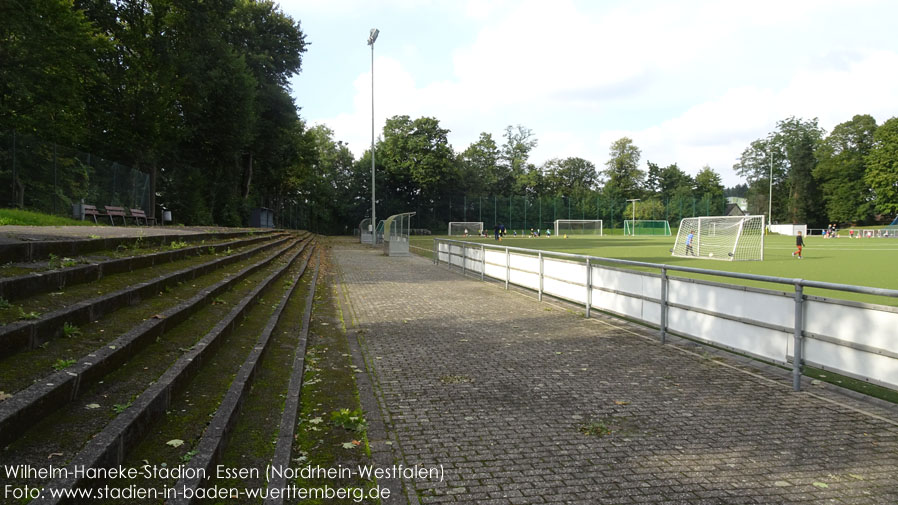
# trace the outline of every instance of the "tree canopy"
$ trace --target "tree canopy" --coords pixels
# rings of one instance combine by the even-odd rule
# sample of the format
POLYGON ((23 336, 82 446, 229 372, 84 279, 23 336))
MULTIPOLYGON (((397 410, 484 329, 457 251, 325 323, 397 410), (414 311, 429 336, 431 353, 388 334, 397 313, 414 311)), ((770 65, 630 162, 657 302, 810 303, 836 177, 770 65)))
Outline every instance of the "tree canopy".
MULTIPOLYGON (((270 0, 37 0, 0 2, 0 133, 15 132, 110 159, 150 174, 153 197, 189 224, 246 225, 251 207, 267 206, 298 218, 293 221, 321 232, 344 233, 370 213, 371 151, 357 159, 326 125, 308 127, 290 93, 289 79, 302 71, 303 56, 309 47, 300 25, 270 0)), ((713 167, 680 167, 675 160, 641 167, 642 151, 629 136, 612 142, 606 160, 590 160, 573 153, 543 161, 532 159, 539 142, 534 129, 511 123, 497 135, 486 132, 457 152, 448 142, 450 132, 437 118, 397 115, 388 119, 375 146, 377 205, 386 212, 417 211, 420 226, 438 228, 456 215, 482 214, 491 199, 494 220, 504 206, 506 215, 536 216, 621 219, 628 199, 641 199, 636 211, 648 219, 671 219, 724 211, 725 195, 746 197, 751 213, 765 213, 772 206, 772 220, 820 225, 829 222, 872 223, 898 213, 898 129, 895 117, 878 126, 870 115, 857 115, 826 133, 815 120, 791 117, 778 121, 773 132, 748 144, 733 168, 746 182, 726 189, 713 167)), ((71 176, 63 184, 82 184, 71 176)))

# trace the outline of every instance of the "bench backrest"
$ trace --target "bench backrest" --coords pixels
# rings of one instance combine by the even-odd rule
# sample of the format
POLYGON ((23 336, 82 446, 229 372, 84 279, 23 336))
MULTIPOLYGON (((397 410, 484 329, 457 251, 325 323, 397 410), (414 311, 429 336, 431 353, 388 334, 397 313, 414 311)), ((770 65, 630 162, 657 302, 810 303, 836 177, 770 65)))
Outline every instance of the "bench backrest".
POLYGON ((106 213, 111 216, 126 216, 124 207, 105 206, 106 213))
POLYGON ((83 213, 86 215, 90 215, 97 214, 98 216, 99 212, 95 205, 93 205, 82 205, 83 213))
POLYGON ((129 209, 130 213, 132 217, 138 217, 143 218, 147 217, 145 212, 141 209, 129 209))

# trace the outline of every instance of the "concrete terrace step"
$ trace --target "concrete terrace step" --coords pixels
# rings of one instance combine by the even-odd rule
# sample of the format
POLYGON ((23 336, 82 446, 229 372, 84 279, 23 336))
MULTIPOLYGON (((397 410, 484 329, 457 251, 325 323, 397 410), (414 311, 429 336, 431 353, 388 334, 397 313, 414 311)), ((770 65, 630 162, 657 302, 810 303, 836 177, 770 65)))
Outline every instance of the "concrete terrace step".
MULTIPOLYGON (((157 318, 148 319, 106 345, 82 357, 72 366, 48 376, 0 403, 0 447, 7 444, 29 428, 33 419, 42 417, 71 401, 82 391, 135 355, 145 344, 164 332, 166 328, 176 325, 207 304, 219 294, 254 272, 268 265, 283 253, 278 252, 203 290, 188 300, 165 311, 157 318)), ((302 247, 310 243, 307 238, 302 247)), ((301 247, 297 254, 303 251, 301 247)))
POLYGON ((121 245, 132 245, 138 238, 146 245, 166 245, 176 241, 192 243, 207 240, 235 238, 274 233, 274 230, 217 231, 211 232, 196 232, 190 233, 180 232, 152 235, 143 234, 154 233, 155 229, 137 228, 125 228, 129 235, 101 238, 82 238, 84 233, 90 232, 92 228, 72 227, 65 228, 80 228, 80 234, 70 238, 61 238, 53 235, 53 228, 41 227, 34 231, 35 227, 0 227, 5 231, 17 236, 18 241, 0 243, 0 263, 28 261, 34 261, 48 258, 51 254, 68 257, 80 256, 106 250, 114 250, 121 245), (18 235, 9 231, 20 229, 18 235), (51 234, 49 237, 43 234, 51 234))
MULTIPOLYGON (((194 346, 178 358, 174 364, 156 381, 140 394, 129 408, 117 416, 99 433, 88 442, 84 447, 67 465, 70 470, 76 467, 87 468, 109 467, 121 464, 128 453, 167 410, 172 399, 202 367, 217 366, 211 358, 226 336, 237 330, 238 323, 258 300, 262 293, 286 273, 304 251, 308 241, 303 247, 290 254, 284 263, 251 289, 223 320, 218 323, 194 346)), ((209 443, 219 444, 229 422, 227 418, 233 416, 260 354, 267 341, 264 334, 255 348, 250 350, 241 370, 230 388, 232 392, 222 402, 209 428, 209 443)), ((51 480, 45 484, 54 489, 71 488, 95 484, 75 477, 73 471, 68 471, 69 477, 51 480)), ((278 309, 270 318, 266 330, 269 335, 280 314, 278 309)), ((31 503, 40 504, 65 502, 46 496, 31 503)), ((203 453, 196 456, 198 462, 212 455, 203 453)), ((292 289, 282 296, 281 307, 291 293, 292 289)), ((308 257, 301 268, 302 274, 308 262, 308 257)))
POLYGON ((283 237, 276 240, 236 254, 216 259, 197 266, 191 267, 142 283, 77 303, 42 315, 39 319, 14 322, 0 327, 0 354, 7 354, 25 348, 35 348, 50 339, 55 338, 62 334, 64 323, 84 324, 127 305, 133 304, 168 286, 203 275, 217 269, 249 257, 257 253, 287 242, 289 238, 283 237))
POLYGON ((44 272, 39 272, 0 279, 0 298, 12 301, 43 293, 61 290, 68 286, 99 280, 105 276, 137 270, 175 261, 192 256, 203 254, 210 249, 214 252, 225 251, 229 248, 234 248, 249 245, 271 239, 272 235, 267 234, 241 238, 223 243, 188 247, 180 249, 93 262, 88 264, 44 272))

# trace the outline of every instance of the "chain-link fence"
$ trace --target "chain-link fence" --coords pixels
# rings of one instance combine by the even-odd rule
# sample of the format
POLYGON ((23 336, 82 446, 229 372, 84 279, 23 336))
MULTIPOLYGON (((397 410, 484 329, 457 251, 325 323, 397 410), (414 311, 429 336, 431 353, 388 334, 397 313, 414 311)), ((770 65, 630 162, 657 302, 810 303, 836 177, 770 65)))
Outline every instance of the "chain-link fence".
POLYGON ((150 207, 150 175, 120 164, 93 155, 15 132, 8 132, 0 136, 0 194, 6 195, 3 205, 71 217, 73 213, 73 204, 106 205, 143 209, 151 216, 153 211, 150 207))
MULTIPOLYGON (((411 227, 429 229, 439 234, 445 234, 450 221, 465 221, 483 222, 485 228, 489 229, 502 224, 510 231, 554 228, 554 220, 602 220, 605 230, 623 228, 625 220, 633 218, 633 207, 625 199, 612 199, 597 193, 584 197, 520 196, 447 196, 427 203, 394 209, 383 208, 385 214, 403 211, 417 211, 411 227)), ((684 196, 646 198, 636 203, 635 219, 656 220, 668 220, 673 227, 683 218, 725 214, 726 204, 723 198, 684 196)))

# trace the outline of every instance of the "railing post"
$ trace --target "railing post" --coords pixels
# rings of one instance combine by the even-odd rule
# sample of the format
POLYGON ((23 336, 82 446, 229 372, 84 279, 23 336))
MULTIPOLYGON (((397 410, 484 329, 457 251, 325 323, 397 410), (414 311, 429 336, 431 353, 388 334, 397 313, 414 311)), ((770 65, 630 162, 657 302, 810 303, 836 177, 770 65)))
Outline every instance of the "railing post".
POLYGON ((505 289, 508 290, 510 279, 510 251, 507 246, 506 249, 506 272, 505 289))
POLYGON ((795 320, 793 344, 793 387, 794 391, 801 391, 801 381, 802 369, 801 364, 803 360, 802 353, 803 310, 803 287, 799 279, 795 284, 795 320))
POLYGON ((666 267, 661 267, 661 304, 660 327, 660 338, 663 345, 666 341, 666 333, 668 317, 668 296, 669 282, 666 267))
POLYGON ((486 266, 485 257, 485 247, 482 243, 481 246, 481 257, 482 261, 481 270, 481 280, 484 280, 485 276, 485 264, 486 266))
POLYGON ((586 258, 586 269, 587 273, 586 278, 586 317, 589 318, 591 314, 592 288, 592 273, 591 262, 590 258, 586 258))
POLYGON ((434 239, 433 244, 433 261, 434 265, 438 265, 438 239, 434 239))
POLYGON ((463 251, 462 258, 462 271, 464 277, 466 274, 466 252, 467 248, 466 244, 462 244, 462 253, 463 251))
POLYGON ((538 300, 542 302, 543 290, 544 265, 544 264, 542 251, 539 251, 539 281, 538 300))

